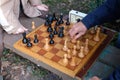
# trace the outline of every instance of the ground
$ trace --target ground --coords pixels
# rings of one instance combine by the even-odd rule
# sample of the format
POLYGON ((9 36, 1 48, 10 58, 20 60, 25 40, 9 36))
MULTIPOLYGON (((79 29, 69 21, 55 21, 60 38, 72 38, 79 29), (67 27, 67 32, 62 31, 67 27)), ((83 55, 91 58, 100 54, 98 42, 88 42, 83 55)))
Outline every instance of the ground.
MULTIPOLYGON (((17 55, 13 52, 10 50, 5 48, 3 52, 2 63, 2 74, 4 78, 4 80, 63 80, 60 77, 47 70, 43 68, 38 65, 36 65, 28 60, 21 57, 17 55)), ((68 15, 69 11, 72 9, 80 11, 86 13, 90 12, 91 10, 95 8, 97 3, 94 2, 97 0, 78 0, 80 1, 76 0, 43 0, 43 3, 47 4, 50 8, 50 12, 48 13, 54 13, 52 12, 61 13, 65 13, 63 14, 68 15)), ((115 30, 120 30, 119 28, 120 28, 118 25, 117 27, 115 22, 112 24, 104 24, 115 30)), ((118 22, 117 25, 119 24, 120 25, 118 22)), ((98 0, 101 1, 103 0, 98 0)))

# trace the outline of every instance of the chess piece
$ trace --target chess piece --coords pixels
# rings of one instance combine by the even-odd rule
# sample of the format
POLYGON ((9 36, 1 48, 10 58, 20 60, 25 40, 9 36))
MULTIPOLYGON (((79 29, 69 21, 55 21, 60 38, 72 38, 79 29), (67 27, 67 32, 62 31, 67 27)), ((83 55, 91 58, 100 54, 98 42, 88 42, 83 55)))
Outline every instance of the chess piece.
POLYGON ((54 35, 57 35, 58 34, 57 29, 58 28, 54 28, 54 32, 53 30, 54 35))
POLYGON ((57 14, 53 13, 53 21, 56 21, 57 20, 56 15, 57 14))
POLYGON ((63 12, 62 14, 61 12, 60 17, 59 23, 62 24, 64 23, 63 18, 63 12))
POLYGON ((26 32, 22 33, 23 36, 22 43, 25 44, 29 41, 28 40, 26 37, 26 32))
POLYGON ((32 47, 32 42, 31 44, 30 39, 27 43, 27 47, 32 47))
POLYGON ((69 48, 67 51, 67 56, 69 60, 71 57, 71 52, 69 48))
POLYGON ((34 31, 35 27, 35 22, 33 20, 32 24, 32 28, 34 31))
POLYGON ((89 40, 87 39, 86 38, 84 50, 86 56, 89 51, 88 44, 89 40))
POLYGON ((54 38, 54 34, 51 32, 50 32, 49 36, 50 40, 52 38, 54 38))
POLYGON ((63 63, 67 65, 68 63, 67 54, 64 54, 63 63))
POLYGON ((75 56, 77 55, 76 46, 74 44, 73 48, 72 55, 75 56))
POLYGON ((47 26, 49 25, 48 16, 47 14, 46 16, 44 25, 47 26))
POLYGON ((78 54, 79 57, 82 58, 84 57, 84 47, 82 45, 80 51, 78 54))
POLYGON ((75 60, 76 62, 75 58, 77 57, 74 56, 73 55, 70 63, 70 66, 74 66, 72 67, 76 66, 76 63, 75 60))
POLYGON ((67 20, 66 25, 70 25, 69 18, 67 18, 67 20))
POLYGON ((53 30, 51 26, 51 25, 50 23, 47 29, 47 32, 52 32, 53 30))
POLYGON ((54 44, 54 41, 52 37, 49 42, 49 44, 54 44))
POLYGON ((80 50, 80 42, 81 41, 77 40, 77 46, 76 44, 77 50, 80 50))
POLYGON ((64 32, 63 34, 64 27, 61 27, 59 28, 58 37, 62 37, 60 38, 64 37, 64 32))
POLYGON ((45 43, 44 47, 47 51, 49 49, 48 38, 45 38, 45 43))
POLYGON ((94 41, 98 41, 96 42, 100 41, 100 36, 99 38, 100 32, 100 28, 98 26, 96 33, 94 37, 94 41))
POLYGON ((38 43, 39 41, 36 34, 35 36, 34 34, 34 43, 38 43))
POLYGON ((68 40, 66 39, 64 43, 63 50, 66 51, 68 50, 67 43, 68 40))

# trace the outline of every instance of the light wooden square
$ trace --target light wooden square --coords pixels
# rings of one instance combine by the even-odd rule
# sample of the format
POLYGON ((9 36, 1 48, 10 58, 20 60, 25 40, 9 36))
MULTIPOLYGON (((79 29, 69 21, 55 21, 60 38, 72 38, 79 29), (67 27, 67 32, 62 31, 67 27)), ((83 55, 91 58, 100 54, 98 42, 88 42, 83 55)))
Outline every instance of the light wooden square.
POLYGON ((62 58, 63 58, 63 57, 66 52, 62 51, 59 51, 56 55, 62 58))
POLYGON ((41 48, 37 46, 33 46, 31 49, 32 51, 37 53, 41 48))
POLYGON ((48 58, 49 59, 50 59, 55 55, 53 53, 47 52, 44 56, 48 58))
POLYGON ((60 50, 62 50, 63 46, 64 45, 58 44, 57 43, 54 47, 60 50))
POLYGON ((63 62, 63 57, 58 63, 63 66, 67 66, 68 65, 63 62))

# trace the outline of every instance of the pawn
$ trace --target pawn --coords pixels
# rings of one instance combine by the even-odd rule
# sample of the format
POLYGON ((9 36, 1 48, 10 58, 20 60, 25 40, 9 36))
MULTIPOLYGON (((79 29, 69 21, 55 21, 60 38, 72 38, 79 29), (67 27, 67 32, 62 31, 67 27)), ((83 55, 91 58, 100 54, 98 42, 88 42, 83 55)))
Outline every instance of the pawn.
POLYGON ((27 43, 27 47, 32 47, 32 44, 29 40, 27 43))
POLYGON ((74 45, 72 53, 73 56, 76 56, 77 55, 76 46, 74 45))
POLYGON ((45 38, 45 43, 44 47, 47 51, 49 49, 48 38, 45 38))
POLYGON ((63 51, 67 51, 68 50, 67 43, 68 40, 66 39, 64 43, 63 50, 63 51))
POLYGON ((50 40, 52 38, 54 38, 54 34, 51 32, 50 32, 49 36, 50 40))
POLYGON ((68 63, 67 54, 64 54, 63 63, 67 65, 68 63))
POLYGON ((80 41, 78 39, 77 44, 76 48, 77 46, 77 50, 80 50, 80 41))
POLYGON ((69 18, 67 18, 67 20, 66 25, 70 25, 69 18))
POLYGON ((80 51, 78 54, 79 57, 82 58, 84 57, 84 47, 82 45, 80 51))
POLYGON ((100 32, 100 28, 98 26, 96 33, 94 37, 94 41, 98 41, 96 42, 100 41, 100 36, 99 38, 100 32))
POLYGON ((87 39, 86 39, 85 43, 85 47, 84 50, 86 56, 89 51, 88 44, 89 40, 87 39))
POLYGON ((71 57, 71 52, 69 48, 67 51, 67 56, 69 60, 71 57))
POLYGON ((58 34, 57 30, 58 29, 54 28, 53 34, 56 35, 58 34))
POLYGON ((33 20, 32 24, 32 28, 34 31, 35 27, 35 22, 33 20))
POLYGON ((39 41, 36 34, 35 36, 34 34, 34 43, 38 43, 39 41))
POLYGON ((72 67, 76 66, 76 63, 75 60, 76 62, 75 58, 77 57, 73 56, 70 63, 70 66, 74 66, 72 67))
POLYGON ((49 42, 49 44, 54 44, 54 41, 52 37, 49 42))

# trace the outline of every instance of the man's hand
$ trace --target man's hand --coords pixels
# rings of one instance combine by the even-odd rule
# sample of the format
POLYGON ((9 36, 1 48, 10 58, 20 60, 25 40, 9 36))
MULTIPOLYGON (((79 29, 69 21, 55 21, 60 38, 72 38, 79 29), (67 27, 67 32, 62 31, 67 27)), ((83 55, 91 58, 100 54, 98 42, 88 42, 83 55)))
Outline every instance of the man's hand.
POLYGON ((49 9, 47 5, 43 4, 35 6, 40 10, 44 11, 48 11, 49 9))
POLYGON ((77 22, 79 23, 74 24, 72 28, 70 29, 69 33, 72 39, 76 39, 85 34, 87 30, 86 26, 81 22, 77 22))

